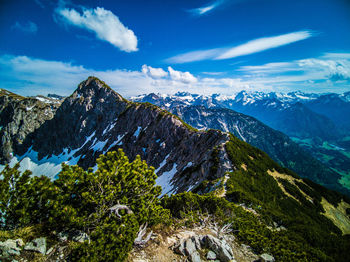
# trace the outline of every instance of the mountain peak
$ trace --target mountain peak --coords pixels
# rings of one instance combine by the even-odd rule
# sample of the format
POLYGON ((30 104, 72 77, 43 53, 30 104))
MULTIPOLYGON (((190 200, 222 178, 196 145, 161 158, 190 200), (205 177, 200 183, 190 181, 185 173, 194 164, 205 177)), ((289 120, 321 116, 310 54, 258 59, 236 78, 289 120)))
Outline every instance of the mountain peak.
POLYGON ((80 83, 77 88, 72 95, 73 98, 79 98, 82 96, 85 98, 101 98, 103 99, 111 94, 113 94, 112 96, 117 98, 118 101, 126 100, 119 94, 110 87, 103 81, 93 76, 89 76, 88 78, 80 83))
POLYGON ((107 90, 111 89, 106 83, 96 77, 92 76, 89 76, 88 78, 80 83, 78 87, 78 90, 82 90, 81 91, 85 89, 93 89, 97 90, 102 88, 107 90))

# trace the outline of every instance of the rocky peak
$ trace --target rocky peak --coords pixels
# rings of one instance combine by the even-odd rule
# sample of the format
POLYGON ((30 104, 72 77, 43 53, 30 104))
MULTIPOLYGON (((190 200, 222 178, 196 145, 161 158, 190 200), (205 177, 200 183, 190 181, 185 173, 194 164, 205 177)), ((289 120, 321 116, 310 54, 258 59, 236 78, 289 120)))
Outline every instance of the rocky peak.
POLYGON ((77 164, 85 168, 94 167, 96 163, 96 158, 101 154, 122 148, 131 161, 138 155, 150 165, 154 166, 159 177, 157 183, 162 186, 164 193, 184 191, 194 187, 209 177, 213 179, 221 177, 232 168, 225 149, 225 144, 229 139, 229 135, 217 130, 199 131, 186 124, 178 117, 158 107, 148 103, 136 103, 127 101, 101 81, 94 77, 90 77, 81 83, 73 94, 65 99, 52 119, 46 121, 34 132, 30 134, 20 146, 15 148, 13 154, 18 160, 25 159, 31 163, 28 167, 34 166, 38 169, 34 173, 38 175, 43 172, 41 166, 47 167, 46 174, 53 176, 59 172, 61 163, 77 164))

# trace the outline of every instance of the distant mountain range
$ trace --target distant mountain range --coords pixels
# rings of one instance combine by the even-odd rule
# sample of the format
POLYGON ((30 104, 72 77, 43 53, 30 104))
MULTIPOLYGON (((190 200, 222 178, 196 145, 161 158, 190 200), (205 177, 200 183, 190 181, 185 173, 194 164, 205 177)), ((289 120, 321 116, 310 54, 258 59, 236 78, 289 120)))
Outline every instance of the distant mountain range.
POLYGON ((347 180, 350 175, 350 160, 347 154, 350 148, 346 138, 350 133, 348 126, 350 120, 346 117, 350 112, 350 92, 343 94, 308 94, 300 92, 295 92, 286 94, 257 92, 251 93, 243 91, 231 96, 225 96, 216 94, 209 96, 204 96, 180 92, 174 95, 154 94, 144 95, 132 98, 133 101, 152 103, 170 111, 179 116, 189 124, 197 128, 213 128, 231 132, 241 139, 265 151, 277 162, 293 170, 302 176, 310 178, 317 182, 337 190, 343 191, 350 188, 347 180), (331 144, 337 144, 342 146, 343 151, 336 150, 341 147, 325 148, 323 143, 327 143, 332 140, 331 144), (296 143, 291 142, 291 138, 275 130, 280 131, 291 136, 296 143), (332 114, 337 116, 337 121, 332 118, 332 114), (338 181, 346 181, 342 184, 338 181))
POLYGON ((131 98, 134 101, 140 101, 149 102, 165 108, 173 108, 177 106, 199 105, 210 108, 217 107, 231 109, 254 117, 271 127, 291 136, 306 138, 313 138, 318 137, 325 140, 332 139, 336 139, 345 134, 350 132, 350 118, 345 116, 350 115, 350 92, 342 94, 310 94, 299 92, 294 92, 285 94, 279 93, 250 92, 242 91, 231 96, 227 96, 215 94, 210 96, 205 96, 181 92, 179 92, 174 95, 165 95, 155 94, 143 95, 131 98))

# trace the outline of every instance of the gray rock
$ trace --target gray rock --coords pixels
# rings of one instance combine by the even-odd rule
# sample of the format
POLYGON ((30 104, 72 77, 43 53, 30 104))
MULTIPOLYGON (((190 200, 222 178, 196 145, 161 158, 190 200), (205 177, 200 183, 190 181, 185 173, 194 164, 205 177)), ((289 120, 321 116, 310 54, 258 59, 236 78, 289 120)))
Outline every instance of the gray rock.
POLYGON ((216 255, 213 251, 209 251, 207 254, 206 258, 208 259, 206 260, 214 260, 218 257, 216 255))
POLYGON ((200 241, 201 237, 197 235, 196 235, 191 238, 192 240, 195 244, 197 250, 200 249, 201 249, 201 239, 200 241))
POLYGON ((181 255, 186 256, 188 257, 189 261, 196 262, 201 262, 200 256, 197 250, 197 247, 201 248, 200 247, 200 242, 198 236, 193 236, 195 237, 190 237, 186 239, 181 239, 178 244, 175 245, 173 249, 174 251, 175 252, 181 255))
POLYGON ((190 256, 192 254, 195 252, 196 252, 196 248, 195 243, 191 240, 193 239, 189 238, 187 240, 186 238, 185 245, 185 251, 186 255, 190 256))
POLYGON ((41 237, 41 238, 34 239, 34 240, 26 244, 24 247, 25 250, 30 251, 38 252, 45 255, 46 253, 46 239, 45 237, 41 237))
POLYGON ((86 233, 82 232, 78 232, 76 235, 72 236, 72 240, 76 242, 82 243, 86 241, 90 241, 90 238, 86 233))
POLYGON ((185 251, 185 242, 182 238, 178 244, 177 243, 173 249, 175 252, 181 255, 186 256, 185 251))
POLYGON ((0 258, 3 259, 8 259, 14 256, 20 255, 21 248, 23 245, 24 244, 22 239, 17 239, 15 240, 9 239, 4 242, 0 242, 0 258))
POLYGON ((69 235, 69 233, 67 232, 59 232, 57 236, 60 242, 64 242, 68 241, 69 235))
POLYGON ((46 255, 49 255, 54 249, 52 246, 51 248, 47 250, 46 255))
POLYGON ((269 254, 265 253, 263 254, 261 254, 260 257, 260 261, 265 262, 274 262, 275 260, 273 256, 269 254))
POLYGON ((232 260, 234 260, 233 252, 231 248, 227 243, 225 240, 220 240, 217 238, 210 235, 206 235, 205 237, 204 235, 203 242, 204 246, 214 251, 220 261, 224 262, 228 262, 232 260))

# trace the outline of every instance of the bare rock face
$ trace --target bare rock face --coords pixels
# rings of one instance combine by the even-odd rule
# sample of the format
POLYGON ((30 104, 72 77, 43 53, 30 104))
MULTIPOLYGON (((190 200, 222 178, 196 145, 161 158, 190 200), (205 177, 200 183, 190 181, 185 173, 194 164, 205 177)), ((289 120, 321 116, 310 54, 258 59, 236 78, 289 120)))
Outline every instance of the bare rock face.
POLYGON ((46 165, 45 170, 52 165, 58 165, 62 162, 79 165, 85 168, 94 167, 97 157, 103 153, 122 148, 131 161, 138 155, 150 165, 155 166, 158 177, 157 183, 163 187, 163 193, 174 193, 190 190, 208 177, 217 178, 221 177, 232 168, 224 147, 229 138, 228 134, 217 130, 199 131, 185 124, 182 120, 166 111, 147 103, 135 103, 127 101, 103 82, 94 77, 89 77, 86 81, 82 82, 71 96, 67 97, 52 117, 40 122, 40 126, 32 132, 28 131, 22 142, 9 150, 20 160, 24 158, 29 158, 38 165, 46 165))
POLYGON ((0 164, 4 164, 10 160, 12 156, 11 153, 17 149, 25 140, 29 134, 33 133, 37 129, 46 121, 52 119, 60 103, 58 101, 46 100, 50 103, 43 102, 36 98, 28 98, 22 97, 0 88, 0 135, 1 139, 0 144, 0 164))

